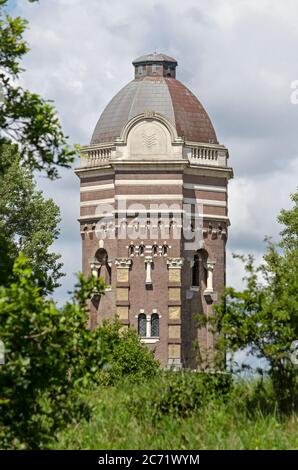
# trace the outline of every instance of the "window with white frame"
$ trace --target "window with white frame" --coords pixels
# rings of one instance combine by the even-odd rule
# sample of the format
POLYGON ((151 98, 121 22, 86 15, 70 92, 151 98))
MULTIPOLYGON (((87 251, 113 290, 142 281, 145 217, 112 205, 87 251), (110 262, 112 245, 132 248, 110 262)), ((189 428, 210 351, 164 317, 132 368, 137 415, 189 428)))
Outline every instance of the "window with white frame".
POLYGON ((151 315, 147 315, 144 313, 140 313, 137 318, 138 318, 138 335, 143 339, 158 339, 159 337, 159 318, 160 318, 158 313, 152 313, 151 315))
POLYGON ((138 335, 141 337, 146 337, 147 329, 147 321, 145 313, 140 313, 138 316, 138 335))
POLYGON ((153 313, 151 316, 151 337, 159 337, 159 316, 157 313, 153 313))

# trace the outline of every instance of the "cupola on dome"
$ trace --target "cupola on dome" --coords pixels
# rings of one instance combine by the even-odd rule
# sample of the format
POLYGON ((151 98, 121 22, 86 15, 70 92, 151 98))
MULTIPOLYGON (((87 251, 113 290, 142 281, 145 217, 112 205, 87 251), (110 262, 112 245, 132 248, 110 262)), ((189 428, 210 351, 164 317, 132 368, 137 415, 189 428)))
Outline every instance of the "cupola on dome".
POLYGON ((176 78, 177 61, 172 57, 159 53, 154 53, 139 57, 132 62, 135 69, 135 78, 120 90, 111 100, 102 113, 97 123, 91 139, 91 145, 114 142, 120 135, 123 128, 132 118, 149 110, 161 114, 171 122, 176 129, 178 136, 186 141, 218 144, 215 131, 208 115, 201 103, 191 91, 176 78))

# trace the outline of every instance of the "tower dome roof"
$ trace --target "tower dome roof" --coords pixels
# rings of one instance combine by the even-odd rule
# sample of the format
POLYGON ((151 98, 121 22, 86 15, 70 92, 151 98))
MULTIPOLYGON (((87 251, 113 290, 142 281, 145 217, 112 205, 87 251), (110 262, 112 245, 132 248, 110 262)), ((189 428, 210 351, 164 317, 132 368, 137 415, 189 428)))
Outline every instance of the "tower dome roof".
POLYGON ((102 113, 97 123, 91 139, 91 145, 107 142, 113 142, 121 133, 122 128, 126 125, 129 120, 147 110, 156 112, 167 118, 176 129, 178 136, 188 141, 207 143, 217 143, 216 134, 210 119, 205 109, 193 93, 175 77, 176 60, 163 54, 154 53, 139 57, 132 62, 135 67, 135 78, 120 90, 111 100, 102 113))
POLYGON ((173 58, 164 54, 155 52, 155 53, 145 55, 141 56, 134 60, 132 61, 133 65, 142 63, 146 63, 165 62, 172 63, 177 65, 177 61, 173 58))

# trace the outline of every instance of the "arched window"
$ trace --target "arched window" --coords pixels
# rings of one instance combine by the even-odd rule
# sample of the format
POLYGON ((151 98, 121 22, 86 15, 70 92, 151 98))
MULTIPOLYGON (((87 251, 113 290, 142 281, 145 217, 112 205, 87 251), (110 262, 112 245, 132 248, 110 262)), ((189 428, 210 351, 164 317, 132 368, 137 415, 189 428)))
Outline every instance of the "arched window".
POLYGON ((135 247, 132 241, 130 245, 128 248, 128 254, 129 256, 133 256, 134 255, 135 247))
POLYGON ((138 315, 138 335, 141 337, 146 337, 146 317, 145 313, 142 313, 138 315))
POLYGON ((198 254, 195 254, 194 258, 194 262, 192 270, 192 286, 199 286, 199 258, 198 254))
POLYGON ((208 255, 207 251, 204 249, 200 249, 195 252, 194 257, 194 263, 192 269, 192 286, 195 286, 200 287, 200 283, 206 284, 207 280, 206 263, 207 263, 208 255))
POLYGON ((142 256, 144 255, 145 251, 145 246, 143 242, 141 242, 141 244, 139 246, 139 255, 142 256))
POLYGON ((168 248, 169 248, 166 242, 165 241, 162 247, 162 255, 166 256, 168 253, 168 248))
POLYGON ((153 313, 151 316, 151 337, 159 337, 159 316, 157 313, 153 313))
POLYGON ((108 263, 108 254, 106 250, 102 248, 101 248, 96 251, 95 257, 98 261, 100 263, 100 267, 98 275, 102 277, 104 280, 106 284, 110 285, 111 283, 111 268, 109 264, 108 263))
POLYGON ((158 254, 158 246, 156 242, 155 241, 152 247, 152 254, 153 256, 157 256, 158 254))

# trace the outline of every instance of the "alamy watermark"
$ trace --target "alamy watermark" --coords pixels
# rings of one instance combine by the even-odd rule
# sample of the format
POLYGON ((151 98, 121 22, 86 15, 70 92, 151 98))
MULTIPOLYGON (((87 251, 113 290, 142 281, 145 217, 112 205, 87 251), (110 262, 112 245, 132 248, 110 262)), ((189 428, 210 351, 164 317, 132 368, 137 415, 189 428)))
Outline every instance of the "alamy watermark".
POLYGON ((5 346, 3 341, 1 339, 0 342, 0 365, 4 365, 5 363, 5 346))
POLYGON ((295 105, 297 105, 298 103, 298 80, 295 80, 291 82, 290 87, 293 90, 290 95, 290 102, 295 105))
POLYGON ((116 212, 113 205, 105 203, 98 204, 95 211, 95 215, 98 219, 94 226, 95 235, 97 239, 112 239, 127 240, 160 239, 165 240, 170 238, 178 240, 183 239, 185 250, 194 250, 198 249, 203 238, 203 205, 187 203, 181 205, 177 203, 168 204, 164 203, 150 203, 149 207, 139 203, 134 203, 127 206, 127 200, 124 198, 118 201, 116 212))

